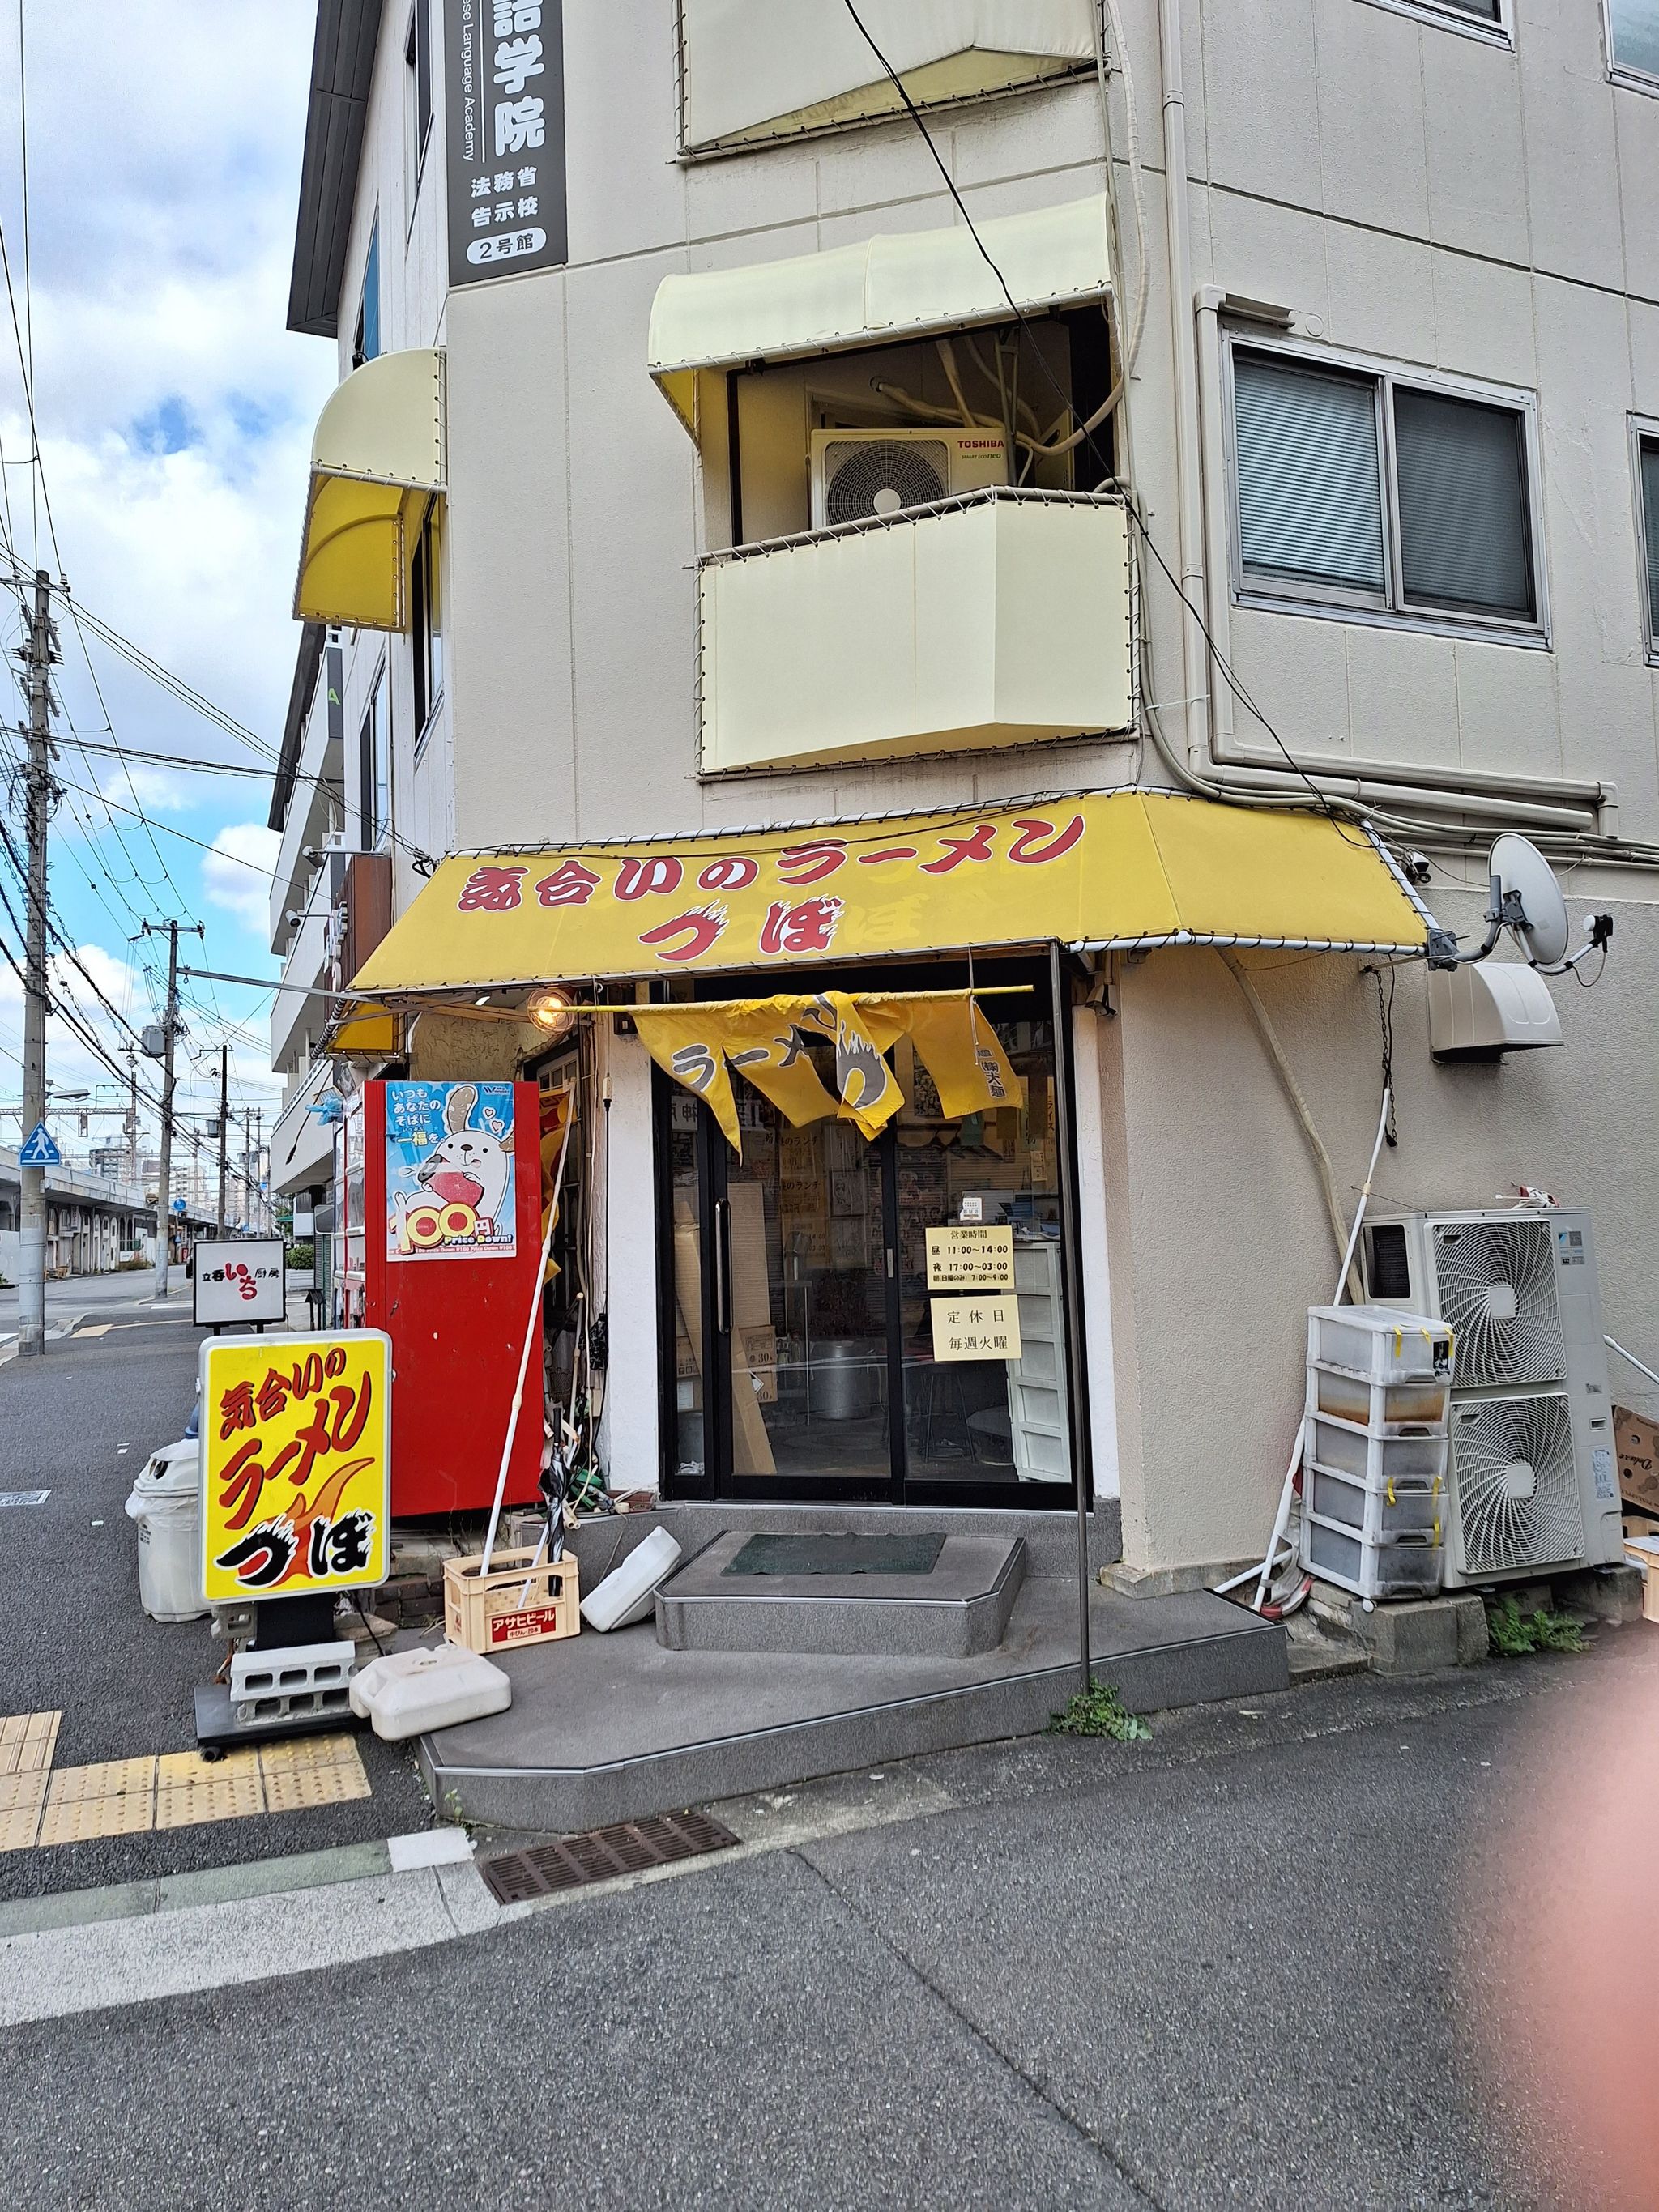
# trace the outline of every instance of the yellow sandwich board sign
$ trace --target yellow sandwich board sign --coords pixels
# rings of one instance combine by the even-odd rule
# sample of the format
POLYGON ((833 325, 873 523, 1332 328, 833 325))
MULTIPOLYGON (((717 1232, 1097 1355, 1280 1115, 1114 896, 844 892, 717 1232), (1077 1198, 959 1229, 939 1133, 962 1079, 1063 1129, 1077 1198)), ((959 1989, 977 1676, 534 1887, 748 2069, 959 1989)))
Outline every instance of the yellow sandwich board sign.
POLYGON ((382 1331, 360 1330, 299 1338, 221 1338, 203 1343, 200 1363, 200 1490, 204 1591, 212 1604, 301 1596, 378 1584, 387 1578, 390 1511, 390 1340, 382 1331))

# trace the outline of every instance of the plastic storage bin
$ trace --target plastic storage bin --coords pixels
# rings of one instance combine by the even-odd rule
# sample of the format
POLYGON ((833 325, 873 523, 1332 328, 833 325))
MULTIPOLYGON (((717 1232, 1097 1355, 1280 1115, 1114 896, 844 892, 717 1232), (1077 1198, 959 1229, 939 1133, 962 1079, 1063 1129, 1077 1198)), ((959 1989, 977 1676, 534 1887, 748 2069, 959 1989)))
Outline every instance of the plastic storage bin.
POLYGON ((1307 1410, 1340 1419, 1384 1437, 1446 1428, 1449 1405, 1449 1382, 1443 1377, 1389 1383, 1356 1376, 1344 1370, 1316 1364, 1310 1366, 1307 1410))
POLYGON ((1350 1528, 1371 1544, 1389 1540, 1400 1534, 1425 1535, 1439 1543, 1448 1512, 1446 1485, 1437 1480, 1425 1484, 1389 1484, 1378 1491, 1314 1466, 1304 1472, 1304 1505, 1317 1517, 1350 1528))
POLYGON ((1365 1304, 1349 1306, 1315 1307, 1309 1310, 1308 1357, 1310 1364, 1336 1367, 1370 1381, 1396 1382, 1438 1377, 1450 1379, 1453 1353, 1452 1332, 1443 1322, 1390 1306, 1365 1304))
POLYGON ((1306 1423, 1305 1460, 1376 1489, 1387 1485, 1445 1480, 1449 1440, 1444 1429, 1398 1437, 1381 1436, 1358 1425, 1315 1413, 1306 1423))
POLYGON ((155 1454, 138 1475, 124 1508, 137 1529, 139 1589, 142 1608, 153 1619, 165 1623, 202 1618, 210 1609, 203 1589, 200 1553, 199 1457, 198 1444, 183 1440, 155 1454))
POLYGON ((1441 1586, 1443 1548, 1427 1541, 1402 1538, 1370 1545, 1358 1534, 1321 1522, 1304 1510, 1302 1523, 1302 1560, 1306 1571, 1368 1600, 1433 1595, 1441 1586))

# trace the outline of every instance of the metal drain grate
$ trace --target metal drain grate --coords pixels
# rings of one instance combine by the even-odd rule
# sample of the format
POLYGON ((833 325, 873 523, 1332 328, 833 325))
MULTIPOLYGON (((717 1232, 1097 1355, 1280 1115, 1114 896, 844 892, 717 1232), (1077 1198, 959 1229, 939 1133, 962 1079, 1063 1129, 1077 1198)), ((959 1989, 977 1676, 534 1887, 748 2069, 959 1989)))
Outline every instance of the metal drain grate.
POLYGON ((687 1811, 651 1817, 580 1833, 481 1862, 479 1871, 498 1901, 508 1905, 736 1845, 740 1839, 709 1816, 687 1811))
POLYGON ((0 1508, 40 1506, 46 1503, 52 1494, 50 1490, 41 1490, 12 1492, 0 1492, 0 1508))

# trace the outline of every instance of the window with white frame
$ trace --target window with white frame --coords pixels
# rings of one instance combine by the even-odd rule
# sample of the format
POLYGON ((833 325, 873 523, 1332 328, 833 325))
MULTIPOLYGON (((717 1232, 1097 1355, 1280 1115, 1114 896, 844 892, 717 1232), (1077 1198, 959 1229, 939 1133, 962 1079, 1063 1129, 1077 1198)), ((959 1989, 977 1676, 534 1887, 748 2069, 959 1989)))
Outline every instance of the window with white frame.
POLYGON ((1659 88, 1659 0, 1603 0, 1610 68, 1617 76, 1629 75, 1651 81, 1659 88))
POLYGON ((392 734, 387 667, 383 660, 377 673, 359 733, 359 805, 362 849, 368 853, 379 850, 389 844, 392 823, 392 734))
POLYGON ((1237 586, 1242 594, 1433 624, 1448 623, 1536 633, 1540 625, 1531 405, 1483 392, 1238 344, 1231 350, 1237 586))
POLYGON ((1447 21, 1460 27, 1473 24, 1502 34, 1509 33, 1509 0, 1382 0, 1382 4, 1425 19, 1447 21))
POLYGON ((1643 555, 1648 659, 1659 662, 1659 424, 1638 430, 1637 439, 1639 540, 1643 555))
POLYGON ((434 118, 430 0, 414 0, 408 24, 405 42, 405 128, 406 204, 411 221, 434 118))
POLYGON ((442 696, 444 677, 440 540, 435 507, 428 507, 410 563, 410 609, 416 744, 418 752, 442 696))

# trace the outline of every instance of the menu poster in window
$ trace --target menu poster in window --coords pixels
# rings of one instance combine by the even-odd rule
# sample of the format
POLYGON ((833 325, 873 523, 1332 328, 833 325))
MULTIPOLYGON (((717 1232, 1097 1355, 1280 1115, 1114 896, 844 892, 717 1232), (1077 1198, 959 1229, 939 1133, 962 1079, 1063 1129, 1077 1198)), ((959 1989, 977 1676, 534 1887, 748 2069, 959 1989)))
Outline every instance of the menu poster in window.
POLYGON ((1006 1225, 955 1223, 927 1230, 928 1286, 932 1291, 975 1288, 1012 1290, 1014 1283, 1012 1229, 1006 1225))
POLYGON ((510 1256, 516 1251, 516 1187, 514 1170, 514 1090, 511 1083, 388 1082, 386 1086, 387 1258, 395 1261, 510 1256))

